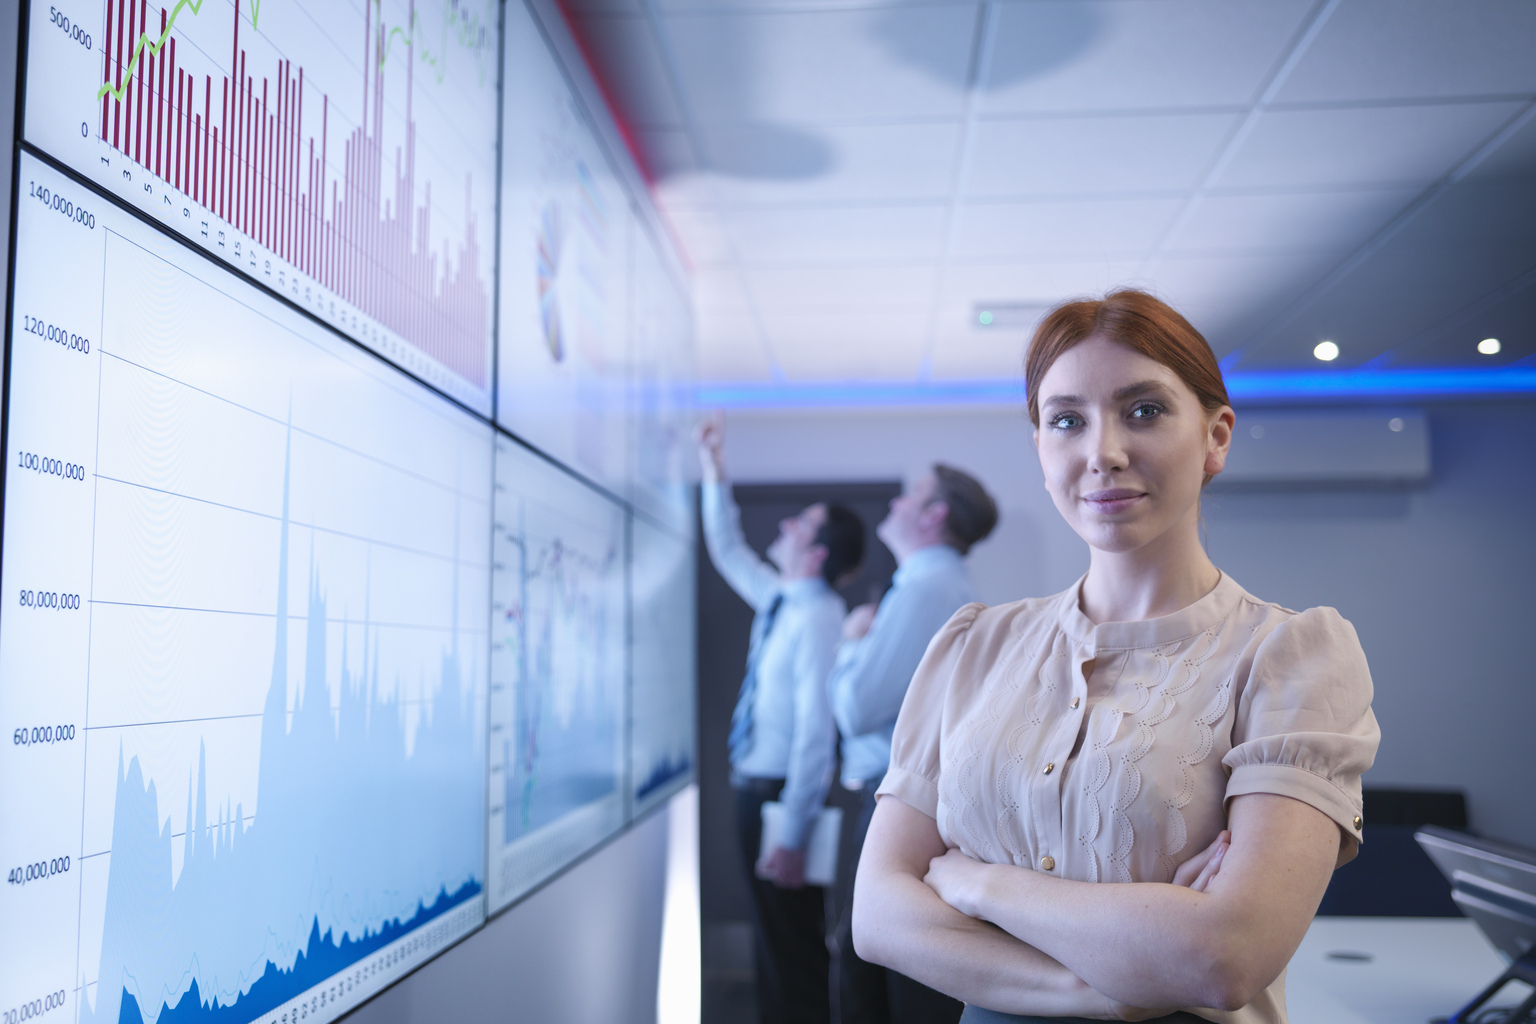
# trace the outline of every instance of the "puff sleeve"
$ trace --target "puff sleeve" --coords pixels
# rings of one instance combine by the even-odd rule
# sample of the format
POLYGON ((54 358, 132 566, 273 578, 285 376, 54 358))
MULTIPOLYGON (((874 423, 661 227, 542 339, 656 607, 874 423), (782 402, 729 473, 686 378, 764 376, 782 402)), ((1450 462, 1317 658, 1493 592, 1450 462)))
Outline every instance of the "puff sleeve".
POLYGON ((1361 836, 1362 814, 1361 775, 1372 765, 1381 735, 1371 707, 1373 687, 1365 656, 1353 627, 1332 608, 1318 607, 1299 613, 1278 625, 1259 643, 1235 717, 1231 749, 1222 760, 1230 773, 1224 801, 1253 792, 1288 796, 1316 808, 1333 820, 1342 831, 1337 867, 1355 856, 1361 836))
POLYGON ((890 767, 876 792, 877 796, 892 795, 930 817, 937 818, 940 769, 940 740, 947 697, 970 630, 985 605, 973 603, 961 607, 931 640, 909 686, 894 727, 890 767))

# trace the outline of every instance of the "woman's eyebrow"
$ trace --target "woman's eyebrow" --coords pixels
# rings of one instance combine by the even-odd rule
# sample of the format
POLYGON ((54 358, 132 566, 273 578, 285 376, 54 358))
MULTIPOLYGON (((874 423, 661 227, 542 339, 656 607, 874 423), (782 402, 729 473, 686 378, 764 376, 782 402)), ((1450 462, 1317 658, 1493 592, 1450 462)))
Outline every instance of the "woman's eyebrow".
POLYGON ((1164 383, 1154 380, 1146 380, 1121 387, 1114 392, 1114 398, 1119 401, 1151 393, 1160 394, 1166 394, 1170 391, 1164 383))
POLYGON ((1046 398, 1042 404, 1043 406, 1047 407, 1072 404, 1086 404, 1087 400, 1083 396, 1075 395, 1053 395, 1046 398))

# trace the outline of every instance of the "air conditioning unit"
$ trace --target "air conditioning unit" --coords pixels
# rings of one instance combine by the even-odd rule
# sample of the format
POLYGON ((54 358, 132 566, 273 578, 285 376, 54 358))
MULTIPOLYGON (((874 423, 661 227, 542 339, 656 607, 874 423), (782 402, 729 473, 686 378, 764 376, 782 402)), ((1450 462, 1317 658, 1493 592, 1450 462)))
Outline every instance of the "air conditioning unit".
POLYGON ((1235 432, 1225 471, 1212 482, 1211 488, 1282 486, 1376 486, 1409 485, 1428 481, 1431 472, 1429 422, 1423 411, 1360 410, 1294 411, 1239 410, 1235 432))

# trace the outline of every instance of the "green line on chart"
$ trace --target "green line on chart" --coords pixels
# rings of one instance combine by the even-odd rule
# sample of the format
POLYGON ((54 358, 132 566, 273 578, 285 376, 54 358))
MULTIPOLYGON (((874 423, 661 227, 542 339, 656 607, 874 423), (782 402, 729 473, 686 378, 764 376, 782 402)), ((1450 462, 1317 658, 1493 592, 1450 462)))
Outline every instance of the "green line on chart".
MULTIPOLYGON (((158 41, 152 41, 147 33, 141 33, 135 43, 134 49, 120 88, 114 88, 110 81, 103 84, 96 95, 98 101, 109 94, 119 102, 124 100, 143 51, 148 48, 151 56, 158 56, 167 41, 179 15, 184 8, 190 8, 193 15, 199 14, 205 0, 178 0, 158 41)), ((251 0, 251 22, 253 30, 257 27, 261 0, 251 0)))

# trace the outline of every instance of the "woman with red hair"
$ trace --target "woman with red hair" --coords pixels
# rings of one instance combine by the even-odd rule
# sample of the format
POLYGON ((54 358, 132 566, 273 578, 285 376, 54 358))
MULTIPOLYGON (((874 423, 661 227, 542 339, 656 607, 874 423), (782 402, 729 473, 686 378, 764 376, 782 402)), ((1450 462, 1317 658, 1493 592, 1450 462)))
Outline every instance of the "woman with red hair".
POLYGON ((935 636, 911 684, 894 733, 892 758, 858 869, 853 926, 859 954, 967 1002, 964 1023, 1114 1019, 1284 1024, 1284 968, 1301 940, 1335 868, 1353 857, 1362 834, 1361 779, 1379 744, 1369 671, 1354 629, 1330 607, 1295 612, 1254 597, 1211 563, 1199 540, 1201 488, 1224 469, 1235 420, 1215 357, 1202 336, 1177 312, 1145 292, 1119 291, 1099 301, 1068 302, 1044 318, 1025 359, 1028 408, 1047 489, 1063 517, 1090 547, 1089 571, 1064 594, 994 607, 967 605, 935 636))

